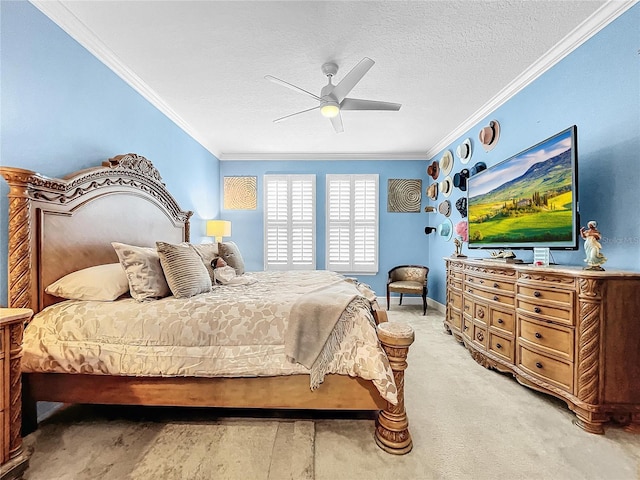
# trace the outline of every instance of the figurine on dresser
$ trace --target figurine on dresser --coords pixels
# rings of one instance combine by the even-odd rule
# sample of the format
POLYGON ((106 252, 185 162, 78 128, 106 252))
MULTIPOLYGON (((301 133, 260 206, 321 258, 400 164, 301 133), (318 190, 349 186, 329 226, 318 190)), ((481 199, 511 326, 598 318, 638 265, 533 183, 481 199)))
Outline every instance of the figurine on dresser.
POLYGON ((581 237, 585 240, 584 247, 586 256, 585 261, 587 264, 586 270, 605 270, 600 266, 608 260, 601 252, 602 246, 600 242, 601 235, 597 227, 597 221, 588 221, 587 228, 581 226, 580 233, 581 237))

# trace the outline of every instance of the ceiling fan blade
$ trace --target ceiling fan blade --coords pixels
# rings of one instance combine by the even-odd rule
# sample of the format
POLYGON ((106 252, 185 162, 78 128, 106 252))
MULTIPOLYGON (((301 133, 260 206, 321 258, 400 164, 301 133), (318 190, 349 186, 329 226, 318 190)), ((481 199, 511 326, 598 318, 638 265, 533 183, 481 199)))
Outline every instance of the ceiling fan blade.
POLYGON ((332 92, 339 104, 369 70, 375 63, 372 59, 365 57, 335 86, 332 92))
POLYGON ((288 118, 307 112, 321 108, 319 104, 318 106, 314 107, 301 111, 291 114, 278 118, 272 122, 277 123, 288 118))
POLYGON ((321 98, 314 94, 294 85, 270 75, 265 75, 264 78, 273 82, 281 85, 303 94, 307 95, 321 102, 321 98))
POLYGON ((376 110, 397 111, 401 108, 401 104, 396 103, 376 101, 370 100, 366 100, 351 98, 345 98, 340 105, 340 110, 376 110))
POLYGON ((332 124, 336 133, 340 133, 344 132, 343 125, 340 113, 334 117, 330 118, 332 124))

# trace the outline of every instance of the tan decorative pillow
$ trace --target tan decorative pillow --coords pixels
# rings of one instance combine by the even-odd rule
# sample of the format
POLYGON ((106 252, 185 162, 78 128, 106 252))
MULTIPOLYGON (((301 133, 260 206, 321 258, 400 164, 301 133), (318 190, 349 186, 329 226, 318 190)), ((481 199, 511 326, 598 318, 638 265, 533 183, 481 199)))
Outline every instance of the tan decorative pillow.
POLYGON ((230 242, 219 243, 218 247, 219 255, 224 259, 227 264, 235 269, 237 275, 243 275, 245 271, 244 261, 236 244, 230 241, 230 242))
POLYGON ((210 276, 211 283, 214 283, 214 270, 211 265, 212 261, 219 257, 218 247, 218 243, 207 243, 203 244, 192 244, 191 247, 197 252, 205 266, 210 276))
POLYGON ((114 248, 127 277, 130 291, 132 297, 139 301, 151 300, 168 296, 171 292, 165 278, 158 254, 155 248, 133 246, 116 242, 111 242, 114 248))
POLYGON ((70 273, 46 287, 45 292, 49 294, 62 298, 76 300, 113 301, 129 291, 129 282, 121 263, 115 263, 113 264, 105 264, 87 268, 70 273))
POLYGON ((191 248, 191 246, 175 245, 163 242, 156 242, 157 250, 164 273, 165 277, 173 295, 177 298, 187 298, 202 293, 210 292, 212 287, 210 276, 201 258, 195 249, 191 248))

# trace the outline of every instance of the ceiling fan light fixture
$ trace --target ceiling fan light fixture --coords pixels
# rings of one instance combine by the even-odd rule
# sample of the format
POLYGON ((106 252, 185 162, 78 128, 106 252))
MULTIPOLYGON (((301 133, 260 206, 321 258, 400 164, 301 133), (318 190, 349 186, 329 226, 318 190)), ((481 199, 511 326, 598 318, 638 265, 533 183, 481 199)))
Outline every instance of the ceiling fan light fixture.
POLYGON ((320 110, 322 115, 327 118, 333 118, 337 116, 340 112, 340 109, 338 104, 333 102, 329 102, 322 105, 322 106, 320 110))

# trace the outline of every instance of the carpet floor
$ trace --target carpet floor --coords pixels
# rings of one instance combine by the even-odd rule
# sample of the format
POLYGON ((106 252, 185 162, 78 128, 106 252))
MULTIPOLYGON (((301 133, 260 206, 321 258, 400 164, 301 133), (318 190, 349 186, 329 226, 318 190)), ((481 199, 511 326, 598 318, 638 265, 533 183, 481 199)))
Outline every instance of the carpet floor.
POLYGON ((406 456, 392 456, 379 449, 373 440, 374 420, 370 413, 239 411, 235 410, 139 407, 73 406, 58 411, 41 423, 38 430, 24 438, 25 447, 33 451, 24 480, 172 479, 269 480, 344 480, 497 479, 640 479, 640 437, 611 426, 604 435, 588 434, 571 423, 574 417, 563 402, 519 385, 512 377, 483 368, 472 359, 467 350, 442 330, 442 314, 430 308, 425 318, 419 305, 392 306, 388 319, 410 323, 416 331, 416 340, 410 350, 406 375, 406 404, 414 447, 406 456))

